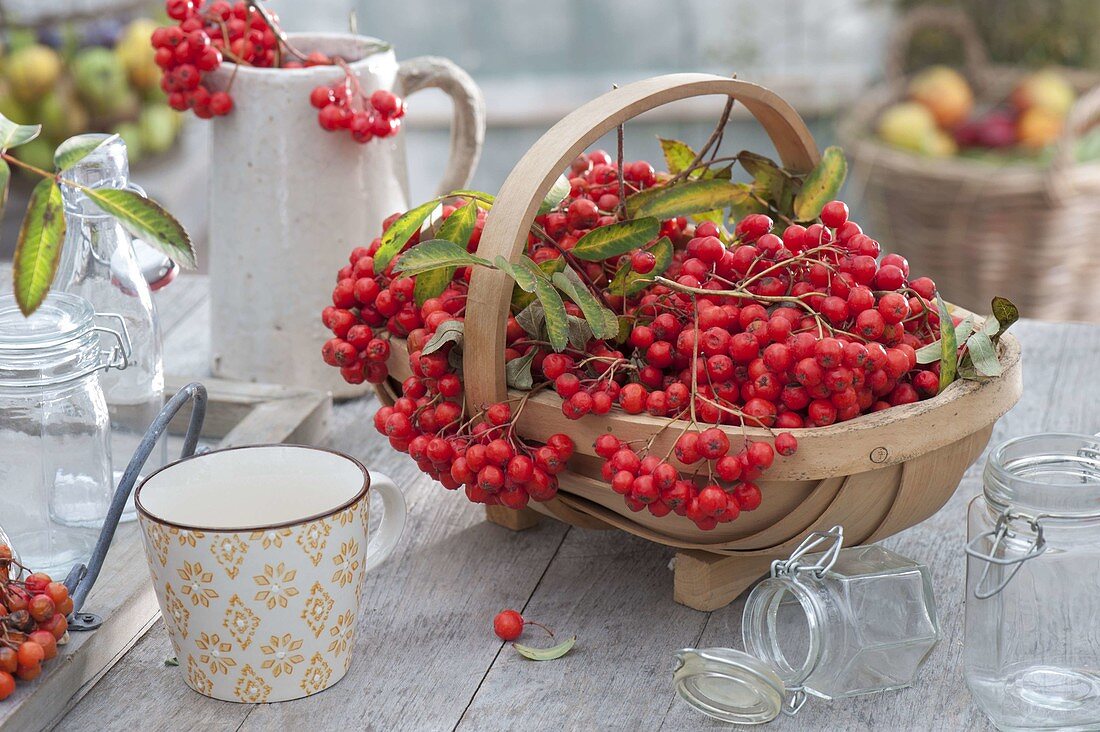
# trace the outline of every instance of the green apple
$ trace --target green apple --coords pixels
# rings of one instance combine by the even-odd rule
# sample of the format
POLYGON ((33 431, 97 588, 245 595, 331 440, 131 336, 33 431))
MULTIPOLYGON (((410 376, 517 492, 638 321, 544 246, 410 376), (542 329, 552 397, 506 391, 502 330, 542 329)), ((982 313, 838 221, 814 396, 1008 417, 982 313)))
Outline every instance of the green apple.
POLYGON ((19 101, 25 103, 35 103, 53 88, 62 70, 62 61, 54 50, 46 46, 35 44, 14 51, 8 59, 6 66, 6 73, 12 92, 19 101))
POLYGON ((915 102, 903 102, 890 107, 883 112, 878 121, 878 134, 885 141, 894 146, 924 153, 929 141, 938 130, 935 118, 930 110, 922 104, 915 102))
POLYGON ((150 154, 155 154, 163 152, 169 149, 175 141, 179 126, 177 119, 180 115, 167 106, 161 104, 145 105, 142 110, 138 123, 140 130, 141 144, 144 150, 150 154))
POLYGON ((93 47, 82 50, 72 60, 72 76, 78 95, 94 115, 115 115, 125 104, 129 91, 124 67, 113 51, 101 47, 93 47))

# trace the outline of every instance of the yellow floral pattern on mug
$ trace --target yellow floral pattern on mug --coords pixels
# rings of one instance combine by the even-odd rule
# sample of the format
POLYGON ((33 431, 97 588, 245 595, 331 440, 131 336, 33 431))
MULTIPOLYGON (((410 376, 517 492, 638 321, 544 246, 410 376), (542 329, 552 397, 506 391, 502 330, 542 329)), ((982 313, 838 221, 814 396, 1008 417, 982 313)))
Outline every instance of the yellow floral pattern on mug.
POLYGON ((289 527, 242 531, 189 531, 141 519, 151 571, 168 631, 180 663, 179 674, 193 690, 217 699, 251 703, 282 701, 319 693, 344 675, 351 665, 366 563, 366 525, 368 500, 363 500, 328 517, 289 527))
POLYGON ((351 539, 341 544, 339 553, 333 557, 333 561, 336 566, 336 570, 332 576, 331 581, 343 587, 352 582, 356 577, 361 566, 361 562, 359 557, 360 545, 355 539, 351 539))
POLYGON ((284 539, 292 535, 292 530, 286 527, 259 531, 253 531, 249 537, 249 542, 259 542, 259 545, 265 550, 273 548, 283 548, 284 539))
POLYGON ((193 606, 209 607, 211 599, 219 597, 218 592, 209 586, 213 579, 213 572, 203 570, 201 562, 190 563, 185 561, 182 568, 176 570, 183 582, 181 589, 182 593, 190 599, 193 606))
POLYGON ((293 673, 295 665, 300 663, 304 660, 304 656, 298 652, 304 643, 301 639, 293 639, 289 632, 280 637, 272 636, 267 644, 261 645, 261 649, 266 657, 262 664, 262 669, 269 669, 276 679, 284 673, 289 674, 293 673))
POLYGON ((237 642, 241 650, 247 650, 252 641, 253 636, 260 623, 260 619, 244 602, 238 594, 233 594, 229 602, 223 624, 237 642))
POLYGON ((170 583, 166 583, 165 590, 166 622, 170 627, 174 627, 185 640, 188 636, 188 628, 190 613, 178 596, 170 583))
POLYGON ((221 536, 212 543, 210 547, 211 552, 219 564, 223 567, 230 579, 235 579, 239 571, 240 566, 248 549, 248 544, 243 541, 236 535, 229 534, 221 536))
POLYGON ((327 650, 339 656, 347 653, 353 644, 354 636, 354 626, 355 618, 352 612, 348 610, 338 616, 335 622, 329 629, 329 634, 333 639, 328 646, 327 650))
POLYGON ((236 661, 228 655, 232 650, 232 643, 224 642, 217 633, 209 634, 202 632, 195 641, 195 645, 203 652, 199 654, 199 662, 209 668, 211 674, 227 674, 230 667, 236 667, 236 661))
POLYGON ((325 660, 321 653, 317 651, 310 660, 310 664, 300 685, 303 691, 308 695, 316 693, 325 689, 328 685, 328 681, 332 674, 332 668, 325 660))
POLYGON ((273 609, 277 606, 286 608, 290 599, 300 594, 293 584, 297 570, 286 568, 285 563, 280 562, 277 566, 265 565, 263 574, 253 577, 254 582, 263 589, 256 592, 254 599, 263 602, 269 609, 273 609))
POLYGON ((319 638, 324 629, 328 617, 334 605, 334 601, 332 597, 318 581, 314 583, 301 615, 314 633, 315 637, 319 638))
POLYGON ((236 696, 240 701, 250 703, 262 703, 266 701, 271 692, 271 686, 248 664, 244 664, 234 690, 236 696))
POLYGON ((297 537, 297 543, 307 555, 315 567, 320 563, 325 548, 327 544, 327 538, 331 532, 331 528, 327 520, 322 519, 303 526, 297 537))

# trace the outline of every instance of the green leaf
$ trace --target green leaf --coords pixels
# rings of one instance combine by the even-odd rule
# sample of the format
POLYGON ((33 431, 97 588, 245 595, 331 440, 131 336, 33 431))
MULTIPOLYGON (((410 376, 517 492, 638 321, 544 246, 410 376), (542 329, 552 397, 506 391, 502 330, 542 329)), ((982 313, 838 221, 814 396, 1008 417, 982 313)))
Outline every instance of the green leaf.
POLYGON ((0 151, 5 151, 9 149, 29 142, 37 137, 41 131, 41 125, 19 125, 0 114, 0 151))
POLYGON ((445 239, 434 239, 418 244, 403 253, 394 266, 394 271, 410 277, 433 270, 474 265, 491 266, 489 261, 468 253, 465 247, 445 239))
POLYGON ((65 222, 61 189, 53 178, 40 180, 33 190, 22 225, 13 259, 13 275, 15 296, 21 311, 28 316, 36 310, 45 298, 54 279, 65 235, 65 222))
POLYGON ((379 248, 374 256, 374 263, 375 271, 380 273, 384 271, 390 262, 403 248, 408 241, 419 229, 438 204, 438 199, 433 199, 408 211, 396 220, 382 236, 379 248))
POLYGON ((458 245, 465 251, 477 222, 477 205, 467 204, 454 210, 441 226, 439 232, 439 238, 450 241, 458 245))
POLYGON ((525 267, 516 267, 501 256, 499 254, 494 261, 495 266, 509 275, 524 292, 533 293, 535 290, 535 275, 525 267))
POLYGON ((11 174, 11 170, 6 160, 0 159, 0 216, 1 218, 6 207, 9 191, 11 174))
POLYGON ((738 156, 739 161, 749 174, 753 176, 753 188, 755 195, 775 206, 777 210, 784 211, 789 210, 793 193, 792 179, 776 163, 769 158, 746 151, 742 151, 738 156))
POLYGON ((580 238, 571 252, 575 258, 587 261, 602 261, 640 248, 657 236, 660 229, 660 222, 655 218, 648 217, 622 221, 592 229, 580 238))
POLYGON ((177 667, 180 665, 177 656, 167 656, 164 661, 164 665, 167 667, 177 667))
MULTIPOLYGON (((942 347, 938 338, 936 341, 926 344, 916 351, 917 364, 927 364, 934 363, 941 360, 942 354, 942 347)), ((968 315, 954 328, 956 343, 965 342, 974 330, 974 321, 973 316, 968 315)))
POLYGON ((562 272, 552 275, 552 282, 575 303, 580 307, 593 334, 600 339, 605 340, 615 338, 619 329, 617 317, 614 312, 602 305, 572 267, 568 267, 562 272))
POLYGON ((421 351, 423 355, 427 355, 439 350, 444 347, 447 343, 455 343, 457 348, 461 348, 464 336, 464 321, 454 320, 449 320, 442 323, 438 328, 433 336, 424 346, 421 351))
POLYGON ((524 355, 506 362, 505 366, 506 374, 506 382, 509 387, 524 390, 530 390, 533 385, 532 364, 538 348, 530 348, 524 355))
POLYGON ((516 643, 512 644, 516 651, 526 658, 537 661, 543 661, 554 660, 562 657, 568 653, 575 645, 577 638, 574 636, 566 641, 553 647, 541 649, 528 646, 516 643))
POLYGON ((677 175, 693 163, 697 154, 690 146, 680 140, 662 138, 658 138, 663 153, 668 171, 673 175, 677 175))
POLYGON ((831 146, 825 149, 817 166, 807 176, 803 182, 802 187, 794 199, 794 211, 796 219, 800 221, 810 221, 817 218, 825 204, 835 199, 846 178, 847 170, 847 163, 842 150, 836 146, 831 146))
POLYGON ((563 351, 568 344, 568 322, 566 309, 560 295, 548 276, 536 265, 527 260, 520 262, 536 275, 536 286, 535 295, 543 307, 548 338, 555 351, 563 351))
POLYGON ((990 336, 983 331, 976 331, 966 342, 969 357, 974 368, 982 375, 988 377, 999 376, 1003 370, 996 353, 996 349, 990 336))
POLYGON ((414 301, 419 306, 423 305, 427 300, 442 294, 450 284, 458 268, 453 266, 423 272, 415 277, 414 284, 414 301))
MULTIPOLYGON (((563 271, 567 265, 563 257, 557 257, 545 260, 536 265, 534 261, 524 255, 520 260, 523 266, 515 268, 517 276, 522 277, 523 269, 528 273, 538 270, 544 273, 547 278, 552 277, 554 273, 563 271)), ((526 307, 536 299, 535 293, 537 288, 537 277, 530 282, 532 288, 528 291, 521 287, 513 292, 511 307, 516 313, 526 307)))
POLYGON ((998 331, 998 335, 1009 329, 1012 325, 1018 321, 1020 316, 1018 308, 1009 300, 1003 297, 994 297, 992 301, 992 312, 1000 326, 998 331))
POLYGON ((940 340, 941 358, 939 392, 941 392, 955 380, 957 372, 957 354, 958 348, 953 321, 943 298, 937 294, 937 300, 940 318, 940 326, 941 336, 940 340))
POLYGON ((621 264, 609 287, 610 291, 614 294, 625 296, 636 294, 647 287, 658 276, 664 273, 671 264, 674 250, 671 242, 668 237, 663 237, 649 249, 656 257, 656 262, 653 270, 645 274, 640 274, 632 270, 629 258, 621 264))
POLYGON ((495 196, 485 192, 469 189, 460 189, 447 194, 447 197, 461 197, 473 200, 476 205, 483 209, 488 210, 495 201, 495 196))
POLYGON ((540 338, 543 334, 543 330, 545 322, 544 310, 540 302, 534 301, 515 316, 518 324, 524 329, 524 331, 534 338, 540 338))
POLYGON ((538 215, 542 215, 548 213, 560 204, 569 194, 571 189, 571 185, 568 178, 563 174, 558 177, 554 184, 544 198, 538 210, 538 215))
POLYGON ((568 327, 568 342, 574 349, 583 351, 594 335, 590 326, 586 320, 572 315, 567 315, 568 327))
POLYGON ((156 202, 130 190, 116 189, 93 189, 81 186, 81 191, 91 199, 98 207, 118 220, 121 225, 135 237, 158 249, 185 268, 194 269, 197 265, 194 250, 189 236, 181 224, 156 202))
POLYGON ((54 163, 57 170, 64 171, 70 168, 89 154, 101 146, 112 142, 117 139, 118 135, 104 136, 100 134, 91 133, 72 137, 64 141, 56 150, 54 154, 54 163))
POLYGON ((651 188, 628 197, 626 203, 627 215, 633 219, 650 216, 663 220, 679 216, 685 216, 725 208, 748 200, 752 191, 748 184, 714 179, 708 180, 695 180, 670 186, 662 186, 651 188))

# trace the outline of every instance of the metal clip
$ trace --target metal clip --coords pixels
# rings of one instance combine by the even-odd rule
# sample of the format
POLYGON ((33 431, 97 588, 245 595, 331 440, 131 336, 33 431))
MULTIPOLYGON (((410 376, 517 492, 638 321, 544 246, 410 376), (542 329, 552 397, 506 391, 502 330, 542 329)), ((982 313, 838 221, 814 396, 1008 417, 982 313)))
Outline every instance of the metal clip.
POLYGON ((128 365, 132 353, 132 344, 124 318, 120 315, 115 313, 97 313, 97 317, 112 319, 117 321, 119 329, 118 331, 98 325, 93 327, 94 331, 114 336, 117 342, 112 348, 106 364, 99 366, 106 369, 115 368, 123 371, 128 365))
POLYGON ((827 531, 815 531, 808 535, 786 560, 776 560, 771 563, 771 577, 790 574, 801 571, 810 571, 820 578, 833 567, 843 546, 843 527, 838 525, 827 531), (829 541, 833 542, 821 555, 815 563, 810 565, 803 565, 800 561, 803 556, 817 549, 824 543, 829 541))
POLYGON ((797 714, 805 704, 808 696, 801 686, 788 688, 781 711, 784 716, 793 716, 797 714))
POLYGON ((977 599, 988 599, 1002 591, 1013 578, 1025 562, 1042 554, 1047 548, 1041 521, 1045 516, 1032 516, 1007 510, 1000 515, 993 530, 981 534, 966 545, 965 552, 968 556, 987 562, 974 589, 974 594, 977 599), (1012 520, 1024 520, 1035 535, 1025 551, 1017 557, 1009 558, 996 556, 1003 541, 1009 538, 1014 538, 1019 535, 1011 531, 1012 520), (990 569, 994 566, 1011 567, 1006 576, 992 589, 987 588, 990 569), (992 540, 988 551, 982 551, 978 546, 987 539, 992 540))

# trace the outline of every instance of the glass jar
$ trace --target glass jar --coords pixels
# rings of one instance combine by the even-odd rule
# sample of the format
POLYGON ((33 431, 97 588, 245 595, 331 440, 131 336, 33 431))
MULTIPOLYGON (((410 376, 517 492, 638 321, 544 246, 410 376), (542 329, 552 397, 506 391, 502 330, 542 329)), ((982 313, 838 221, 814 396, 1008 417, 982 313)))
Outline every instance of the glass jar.
MULTIPOLYGON (((118 313, 124 320, 132 342, 132 351, 125 371, 106 371, 99 376, 110 414, 112 451, 118 462, 114 467, 114 483, 118 482, 129 458, 138 447, 148 425, 158 414, 163 404, 164 376, 161 333, 158 316, 147 278, 149 268, 171 267, 171 261, 129 234, 114 217, 106 213, 78 188, 62 184, 66 224, 66 236, 55 282, 55 289, 76 294, 88 300, 96 311, 118 313), (140 248, 148 257, 139 260, 134 247, 140 248)), ((144 193, 130 181, 126 145, 117 135, 89 134, 79 138, 103 141, 96 149, 65 171, 64 179, 92 188, 128 189, 144 193)), ((151 472, 167 462, 167 446, 163 442, 157 446, 146 467, 151 472)), ((122 520, 136 518, 132 497, 122 520)))
POLYGON ((976 702, 999 729, 1100 729, 1100 573, 1100 438, 1075 434, 1038 434, 1010 440, 991 452, 984 470, 984 495, 973 499, 968 511, 967 582, 964 661, 966 681, 976 702))
POLYGON ((62 578, 75 563, 88 561, 110 501, 113 486, 107 405, 97 377, 102 370, 124 368, 130 350, 121 318, 103 315, 118 322, 114 329, 97 325, 95 312, 86 300, 67 293, 51 293, 31 317, 24 317, 12 296, 0 296, 0 519, 23 565, 62 578), (106 335, 114 344, 108 351, 101 348, 101 335, 106 335))
POLYGON ((694 707, 715 718, 741 724, 761 724, 775 719, 780 713, 797 714, 808 694, 830 700, 909 686, 940 634, 928 568, 876 545, 842 549, 843 531, 839 525, 828 532, 814 532, 787 560, 773 563, 771 577, 756 585, 746 601, 742 625, 744 651, 727 648, 680 650, 674 680, 679 695, 694 707), (809 553, 826 546, 825 552, 809 553))

